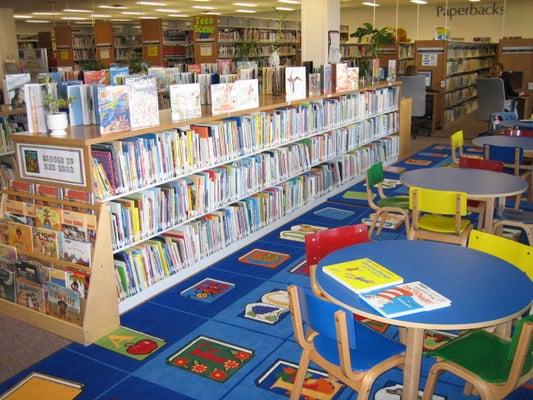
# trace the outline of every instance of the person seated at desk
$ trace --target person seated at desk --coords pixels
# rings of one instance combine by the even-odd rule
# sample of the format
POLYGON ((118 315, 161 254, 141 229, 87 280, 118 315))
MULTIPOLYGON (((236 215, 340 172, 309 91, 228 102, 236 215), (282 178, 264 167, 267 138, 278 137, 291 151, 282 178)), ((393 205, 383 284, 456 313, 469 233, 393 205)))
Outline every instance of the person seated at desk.
POLYGON ((508 73, 504 72, 504 67, 502 63, 498 62, 492 65, 490 72, 491 77, 496 78, 502 79, 504 85, 505 99, 505 111, 516 111, 516 102, 514 98, 525 96, 525 92, 521 91, 517 92, 512 88, 511 82, 508 73))

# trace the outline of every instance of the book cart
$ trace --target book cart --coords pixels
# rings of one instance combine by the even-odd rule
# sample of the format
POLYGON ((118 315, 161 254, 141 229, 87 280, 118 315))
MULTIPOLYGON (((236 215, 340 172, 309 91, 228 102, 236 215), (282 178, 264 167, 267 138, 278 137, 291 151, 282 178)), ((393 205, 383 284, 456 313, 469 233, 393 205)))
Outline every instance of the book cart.
POLYGON ((9 195, 43 201, 54 204, 93 210, 97 217, 96 240, 93 247, 92 267, 85 267, 55 258, 22 251, 18 254, 52 265, 58 269, 75 268, 91 274, 87 299, 82 303, 81 327, 11 302, 0 299, 0 312, 77 342, 89 344, 119 326, 119 315, 207 267, 316 206, 331 196, 364 179, 365 170, 374 162, 382 161, 387 165, 397 160, 399 148, 400 126, 400 83, 383 83, 359 90, 305 99, 288 103, 283 97, 263 96, 257 109, 246 110, 215 115, 205 106, 201 117, 175 123, 171 122, 170 110, 160 111, 160 123, 158 127, 100 135, 98 126, 77 126, 69 128, 67 138, 54 138, 43 134, 27 133, 13 135, 17 163, 16 178, 21 181, 94 192, 91 150, 92 145, 134 138, 144 134, 163 132, 195 124, 217 123, 229 117, 276 113, 291 107, 304 106, 313 102, 344 100, 348 94, 366 99, 360 103, 367 108, 365 116, 354 112, 351 120, 336 121, 320 130, 306 131, 278 143, 264 143, 260 149, 209 165, 196 166, 169 179, 161 180, 140 188, 104 198, 91 205, 39 196, 19 191, 4 190, 3 198, 9 195), (226 198, 212 209, 203 209, 192 217, 143 236, 140 240, 131 241, 113 249, 110 203, 115 200, 223 165, 231 164, 248 157, 290 146, 306 146, 311 151, 312 140, 345 134, 350 126, 376 124, 370 135, 361 134, 355 142, 346 143, 318 157, 310 157, 311 162, 304 164, 305 169, 296 168, 273 182, 262 182, 241 198, 226 198), (293 205, 274 217, 261 219, 261 223, 242 237, 233 238, 207 254, 201 254, 197 259, 137 292, 119 301, 114 255, 141 244, 157 236, 223 209, 238 202, 297 179, 304 180, 303 176, 331 162, 341 163, 359 151, 362 155, 357 164, 344 164, 340 179, 329 181, 320 176, 317 181, 322 187, 294 199, 282 199, 293 205), (44 148, 50 154, 71 155, 77 168, 62 182, 52 179, 44 173, 29 173, 24 160, 26 151, 39 151, 44 148), (381 103, 380 109, 369 104, 379 104, 376 98, 383 93, 389 93, 388 104, 381 103), (380 119, 391 122, 387 128, 378 128, 380 119))

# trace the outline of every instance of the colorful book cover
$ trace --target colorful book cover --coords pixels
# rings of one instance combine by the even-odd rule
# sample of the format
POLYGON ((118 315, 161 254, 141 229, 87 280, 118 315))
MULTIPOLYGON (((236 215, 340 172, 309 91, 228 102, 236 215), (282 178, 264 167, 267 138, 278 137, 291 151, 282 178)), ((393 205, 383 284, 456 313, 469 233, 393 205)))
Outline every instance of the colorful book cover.
POLYGON ((18 257, 17 256, 17 251, 15 247, 0 243, 0 262, 9 263, 16 261, 18 257))
POLYGON ((306 88, 306 71, 305 67, 285 67, 285 85, 286 91, 285 96, 287 101, 292 101, 301 99, 305 99, 307 95, 306 88))
POLYGON ((49 257, 59 258, 59 232, 45 228, 33 227, 33 250, 36 254, 49 257))
POLYGON ((238 260, 243 263, 260 266, 272 269, 276 268, 282 264, 290 258, 289 254, 280 253, 267 250, 258 249, 254 249, 239 258, 238 260))
POLYGON ((10 301, 14 302, 16 301, 15 294, 15 275, 14 266, 11 264, 2 262, 0 265, 0 298, 10 301))
POLYGON ((84 241, 88 240, 86 217, 87 217, 87 214, 74 211, 66 210, 62 210, 62 218, 61 229, 64 238, 69 239, 80 241, 84 241))
POLYGON ((249 80, 239 80, 233 83, 217 84, 211 84, 211 91, 212 113, 215 115, 229 112, 254 108, 259 107, 258 80, 256 79, 249 80))
POLYGON ((350 90, 348 78, 348 64, 344 63, 333 64, 335 79, 335 92, 341 92, 350 90))
POLYGON ((19 74, 6 74, 4 82, 5 82, 5 89, 4 93, 5 99, 5 104, 7 104, 14 108, 22 108, 26 105, 25 101, 24 92, 24 85, 31 83, 31 77, 30 73, 23 73, 19 74))
POLYGON ((14 265, 14 270, 16 274, 17 279, 22 278, 32 282, 39 283, 39 276, 38 269, 39 269, 37 265, 24 260, 21 260, 14 265))
POLYGON ((63 282, 62 286, 69 288, 76 292, 80 294, 80 298, 87 298, 88 294, 89 287, 90 281, 90 274, 84 272, 76 269, 70 269, 64 272, 63 277, 63 282))
POLYGON ((403 278, 384 266, 368 258, 364 258, 331 265, 323 267, 323 272, 343 285, 355 293, 363 293, 389 286, 398 284, 403 282, 403 278))
POLYGON ((19 250, 30 252, 33 251, 33 244, 32 227, 30 226, 10 221, 7 221, 7 229, 8 245, 15 247, 19 250))
POLYGON ((404 161, 405 164, 421 166, 426 166, 431 164, 433 162, 429 160, 427 160, 415 159, 411 158, 404 161))
POLYGON ((62 259, 77 264, 85 266, 91 266, 91 256, 92 248, 91 243, 85 242, 77 241, 70 239, 63 238, 62 245, 62 259))
POLYGON ((119 85, 124 85, 125 83, 125 78, 129 73, 129 67, 127 66, 122 66, 118 67, 109 67, 110 84, 114 86, 119 85))
POLYGON ((348 67, 347 69, 347 73, 349 90, 357 90, 359 87, 359 68, 357 67, 348 67))
POLYGON ((35 226, 37 227, 50 229, 59 231, 61 228, 61 210, 56 208, 42 205, 37 205, 35 208, 35 226))
POLYGON ((4 216, 5 220, 16 222, 27 225, 31 225, 27 218, 27 214, 28 214, 27 210, 30 205, 22 201, 6 199, 4 205, 4 216))
POLYGON ((32 372, 8 391, 2 395, 2 400, 14 400, 37 399, 72 400, 78 397, 83 391, 83 385, 76 382, 37 372, 32 372))
POLYGON ((130 118, 128 104, 128 92, 126 86, 97 86, 97 92, 98 106, 97 108, 100 119, 100 133, 105 134, 123 131, 130 129, 130 118))
POLYGON ((45 305, 45 295, 43 286, 37 283, 27 280, 23 278, 16 278, 16 293, 17 303, 21 305, 29 308, 36 311, 44 313, 46 308, 45 305))
POLYGON ((452 305, 449 299, 430 288, 421 282, 417 281, 360 294, 361 299, 367 303, 382 315, 389 318, 393 318, 430 310, 446 307, 452 305))
POLYGON ((153 354, 163 347, 167 343, 163 339, 150 335, 125 327, 120 326, 120 327, 108 334, 97 340, 95 344, 113 352, 141 361, 153 354))
POLYGON ((169 86, 168 77, 166 71, 166 69, 162 67, 150 67, 152 68, 148 68, 148 75, 153 77, 156 79, 156 83, 157 91, 167 91, 169 86))
POLYGON ((100 70, 98 71, 84 71, 83 74, 83 83, 86 84, 99 84, 104 85, 108 84, 106 77, 107 78, 106 70, 100 70))
POLYGON ((81 324, 81 318, 80 295, 79 293, 68 288, 51 283, 45 284, 47 312, 48 314, 57 318, 62 319, 75 324, 81 324))
POLYGON ((186 119, 201 117, 202 113, 201 106, 201 102, 200 83, 193 83, 191 84, 179 84, 170 86, 170 97, 172 121, 175 122, 186 119))
POLYGON ((131 129, 138 129, 157 126, 159 125, 159 117, 158 98, 156 77, 151 76, 140 75, 136 76, 130 76, 125 78, 125 83, 128 94, 130 121, 131 129))

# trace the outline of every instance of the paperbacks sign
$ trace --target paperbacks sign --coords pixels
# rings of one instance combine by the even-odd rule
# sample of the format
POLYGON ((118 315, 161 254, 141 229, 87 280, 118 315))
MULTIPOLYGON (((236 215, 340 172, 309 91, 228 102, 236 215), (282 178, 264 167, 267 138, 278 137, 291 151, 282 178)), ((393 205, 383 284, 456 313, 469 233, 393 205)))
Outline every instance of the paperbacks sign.
POLYGON ((450 19, 450 20, 457 16, 483 16, 504 15, 504 9, 503 5, 500 5, 495 2, 491 3, 493 4, 479 6, 471 4, 467 6, 457 7, 447 7, 444 5, 436 7, 436 11, 437 17, 441 17, 447 15, 450 19))

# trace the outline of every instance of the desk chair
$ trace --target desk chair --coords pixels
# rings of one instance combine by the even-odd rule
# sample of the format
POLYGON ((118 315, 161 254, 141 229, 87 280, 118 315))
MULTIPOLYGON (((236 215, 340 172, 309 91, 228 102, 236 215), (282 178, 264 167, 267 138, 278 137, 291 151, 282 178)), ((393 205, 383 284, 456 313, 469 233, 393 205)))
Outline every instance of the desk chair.
POLYGON ((477 119, 483 121, 489 121, 492 114, 502 112, 505 110, 505 93, 503 80, 499 78, 483 78, 477 80, 477 92, 478 100, 477 119))
POLYGON ((472 227, 470 221, 462 218, 467 212, 467 198, 466 193, 436 190, 414 187, 409 187, 409 207, 412 211, 412 220, 410 229, 407 236, 408 240, 414 240, 418 239, 438 241, 466 246, 468 235, 472 227))
POLYGON ((533 316, 528 316, 517 322, 512 340, 510 341, 480 329, 469 332, 456 338, 439 348, 430 352, 429 355, 435 356, 439 360, 431 367, 424 392, 423 400, 431 400, 439 375, 444 371, 448 371, 460 377, 473 385, 480 397, 485 400, 497 400, 502 399, 507 395, 533 377, 533 344, 532 340, 533 332, 533 316))
POLYGON ((328 229, 305 235, 305 249, 307 264, 310 271, 310 279, 312 291, 316 297, 325 297, 316 282, 316 268, 321 259, 330 253, 336 250, 355 244, 369 242, 369 237, 366 224, 357 224, 359 225, 346 226, 328 229))
MULTIPOLYGON (((412 107, 412 117, 421 117, 426 116, 426 97, 425 76, 400 76, 396 78, 402 82, 402 97, 411 97, 413 102, 412 107)), ((417 119, 413 118, 413 137, 416 138, 418 131, 417 119)))
POLYGON ((381 219, 377 234, 380 235, 388 214, 399 214, 405 217, 406 231, 409 231, 409 198, 406 196, 392 196, 388 197, 384 194, 382 184, 384 180, 384 174, 382 162, 378 162, 370 167, 367 171, 366 178, 366 184, 367 198, 370 208, 376 211, 375 217, 372 222, 369 233, 369 237, 372 237, 373 232, 380 217, 381 219), (379 198, 376 204, 373 199, 374 195, 373 190, 376 186, 379 198))
POLYGON ((321 299, 292 284, 288 289, 290 307, 295 339, 303 349, 290 398, 292 400, 298 400, 301 394, 305 394, 302 390, 305 377, 310 361, 314 362, 328 373, 358 393, 358 400, 367 400, 372 386, 377 377, 390 369, 403 365, 405 361, 404 352, 404 346, 373 330, 355 322, 351 313, 334 304, 321 299))
MULTIPOLYGON (((459 168, 470 168, 486 170, 497 172, 503 172, 504 166, 503 162, 495 161, 491 160, 473 159, 474 158, 461 157, 459 160, 459 168)), ((469 212, 473 212, 478 214, 479 216, 477 227, 479 229, 483 229, 483 224, 486 207, 486 203, 483 201, 471 200, 467 200, 467 208, 469 212)))

